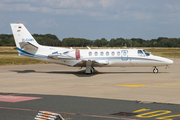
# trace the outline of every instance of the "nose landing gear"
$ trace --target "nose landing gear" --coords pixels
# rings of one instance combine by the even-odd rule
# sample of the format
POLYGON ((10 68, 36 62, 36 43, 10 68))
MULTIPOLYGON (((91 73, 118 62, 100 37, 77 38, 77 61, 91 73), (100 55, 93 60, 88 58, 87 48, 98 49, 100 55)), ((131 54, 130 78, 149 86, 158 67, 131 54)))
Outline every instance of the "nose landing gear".
POLYGON ((158 68, 157 70, 156 65, 153 70, 153 73, 158 73, 158 68))

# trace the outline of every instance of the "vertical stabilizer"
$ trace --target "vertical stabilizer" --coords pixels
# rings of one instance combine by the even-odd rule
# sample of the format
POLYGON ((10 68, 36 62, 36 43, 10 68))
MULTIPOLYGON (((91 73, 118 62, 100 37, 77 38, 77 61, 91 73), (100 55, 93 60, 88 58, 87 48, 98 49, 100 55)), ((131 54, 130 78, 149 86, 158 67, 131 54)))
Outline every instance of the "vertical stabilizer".
POLYGON ((37 47, 40 46, 29 32, 23 24, 14 23, 9 25, 11 25, 11 27, 15 41, 17 48, 23 49, 21 48, 24 46, 21 46, 27 43, 37 47))

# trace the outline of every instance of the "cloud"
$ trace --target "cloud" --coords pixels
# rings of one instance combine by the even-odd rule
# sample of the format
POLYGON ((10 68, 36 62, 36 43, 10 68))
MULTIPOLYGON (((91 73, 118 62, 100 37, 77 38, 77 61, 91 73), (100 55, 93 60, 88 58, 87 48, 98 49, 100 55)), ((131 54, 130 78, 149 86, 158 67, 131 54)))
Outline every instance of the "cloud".
POLYGON ((135 12, 137 13, 132 13, 132 17, 133 15, 135 19, 138 20, 144 20, 142 19, 147 20, 154 18, 153 17, 153 15, 151 13, 143 12, 135 12))
POLYGON ((0 0, 4 3, 9 3, 22 2, 28 2, 28 0, 0 0))
POLYGON ((143 35, 147 35, 151 38, 156 38, 151 36, 155 35, 153 34, 159 35, 158 31, 165 31, 169 30, 171 34, 172 33, 169 28, 175 29, 172 27, 177 26, 177 30, 180 23, 180 1, 178 0, 168 1, 170 0, 0 0, 0 18, 1 34, 11 29, 7 25, 12 22, 16 21, 21 22, 28 26, 34 25, 34 29, 43 33, 51 32, 55 33, 61 37, 78 36, 87 35, 87 38, 95 39, 97 38, 109 36, 109 38, 114 37, 118 37, 123 36, 128 38, 143 35))
POLYGON ((175 19, 179 19, 180 10, 180 6, 175 2, 171 2, 164 0, 164 3, 157 1, 152 1, 136 0, 138 1, 130 0, 78 0, 30 0, 32 1, 26 0, 1 0, 0 5, 0 12, 2 11, 19 12, 23 12, 42 13, 52 15, 64 15, 69 16, 74 15, 82 15, 88 17, 93 17, 96 19, 113 20, 111 19, 118 20, 149 20, 157 18, 161 19, 160 16, 163 17, 169 17, 169 20, 172 16, 174 20, 175 19))
POLYGON ((119 1, 119 2, 116 0, 100 0, 99 3, 104 7, 102 8, 112 7, 118 2, 118 3, 122 1, 119 1))
POLYGON ((33 7, 29 4, 8 4, 0 3, 0 11, 14 11, 12 12, 17 11, 28 11, 33 12, 38 10, 38 8, 37 7, 33 7))
POLYGON ((52 0, 54 1, 50 0, 40 0, 42 1, 37 3, 41 3, 38 5, 43 5, 41 4, 54 8, 60 8, 58 9, 67 8, 91 8, 95 6, 95 0, 52 0))

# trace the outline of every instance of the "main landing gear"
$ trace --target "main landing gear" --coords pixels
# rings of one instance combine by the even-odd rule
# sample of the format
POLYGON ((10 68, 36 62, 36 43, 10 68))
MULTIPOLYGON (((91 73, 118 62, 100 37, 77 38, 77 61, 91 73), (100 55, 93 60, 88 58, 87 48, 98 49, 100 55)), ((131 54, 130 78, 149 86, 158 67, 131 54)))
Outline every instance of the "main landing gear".
POLYGON ((157 70, 156 65, 153 70, 153 73, 158 73, 158 68, 157 70))
POLYGON ((86 64, 86 72, 84 73, 89 74, 93 73, 94 69, 92 66, 92 62, 91 61, 87 61, 86 64))
POLYGON ((86 66, 86 72, 84 73, 89 74, 93 73, 94 69, 92 66, 86 66))

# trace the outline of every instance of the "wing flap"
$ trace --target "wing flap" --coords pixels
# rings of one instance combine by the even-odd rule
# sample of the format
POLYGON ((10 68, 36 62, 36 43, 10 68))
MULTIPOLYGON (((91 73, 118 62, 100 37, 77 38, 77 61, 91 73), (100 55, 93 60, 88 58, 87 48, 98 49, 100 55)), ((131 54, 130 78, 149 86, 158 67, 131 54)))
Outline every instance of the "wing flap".
POLYGON ((73 62, 75 63, 71 66, 78 66, 85 67, 86 65, 86 63, 87 61, 91 61, 92 66, 102 66, 110 64, 109 63, 109 61, 107 60, 80 60, 77 62, 73 62))

